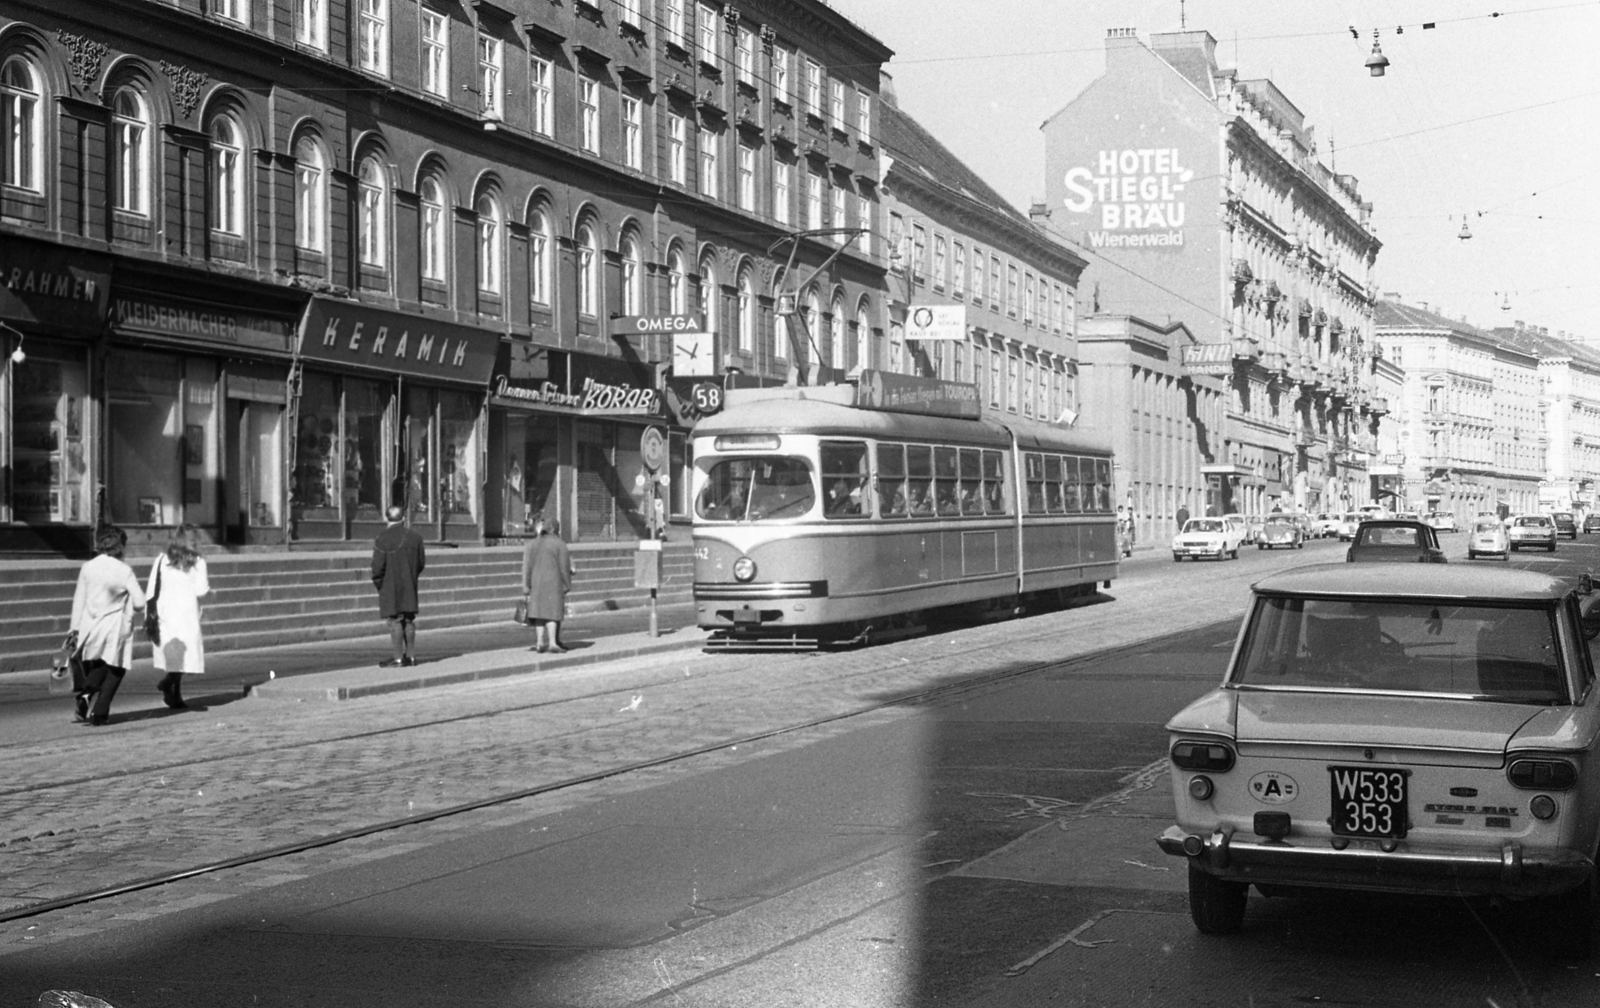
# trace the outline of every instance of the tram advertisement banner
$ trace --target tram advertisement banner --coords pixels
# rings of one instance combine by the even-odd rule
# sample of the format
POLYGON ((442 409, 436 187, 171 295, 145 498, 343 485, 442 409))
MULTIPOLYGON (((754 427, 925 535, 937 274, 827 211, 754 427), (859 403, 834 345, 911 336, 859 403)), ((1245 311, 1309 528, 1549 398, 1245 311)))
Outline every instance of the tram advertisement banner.
POLYGON ((932 415, 957 418, 979 418, 981 411, 977 386, 973 384, 868 369, 862 372, 857 394, 857 406, 861 408, 932 415))
POLYGON ((491 404, 596 417, 621 416, 663 416, 662 400, 652 368, 618 359, 580 353, 550 350, 519 344, 508 348, 491 385, 491 404))

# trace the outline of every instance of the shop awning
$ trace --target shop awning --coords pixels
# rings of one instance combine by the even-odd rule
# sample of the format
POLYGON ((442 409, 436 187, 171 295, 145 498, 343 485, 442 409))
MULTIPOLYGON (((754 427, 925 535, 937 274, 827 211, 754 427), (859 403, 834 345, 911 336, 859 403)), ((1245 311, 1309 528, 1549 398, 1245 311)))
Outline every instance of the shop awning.
POLYGON ((301 325, 300 356, 305 359, 439 381, 487 385, 494 369, 502 334, 431 318, 373 307, 355 302, 317 296, 308 305, 301 325))

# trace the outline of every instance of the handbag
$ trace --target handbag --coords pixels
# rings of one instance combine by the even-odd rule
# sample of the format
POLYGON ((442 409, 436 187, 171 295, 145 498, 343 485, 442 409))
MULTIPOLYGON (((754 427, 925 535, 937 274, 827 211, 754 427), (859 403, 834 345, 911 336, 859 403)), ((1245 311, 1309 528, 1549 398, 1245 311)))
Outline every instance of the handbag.
POLYGON ((522 625, 527 625, 529 605, 527 599, 523 598, 518 600, 514 608, 513 622, 522 625))
POLYGON ((48 687, 50 695, 64 695, 76 691, 83 680, 81 652, 78 642, 78 634, 75 630, 68 633, 62 644, 52 655, 48 687))
POLYGON ((161 588, 161 572, 163 564, 162 557, 157 558, 155 570, 155 585, 152 593, 147 600, 144 621, 144 628, 147 639, 154 646, 160 646, 160 619, 157 605, 161 588))

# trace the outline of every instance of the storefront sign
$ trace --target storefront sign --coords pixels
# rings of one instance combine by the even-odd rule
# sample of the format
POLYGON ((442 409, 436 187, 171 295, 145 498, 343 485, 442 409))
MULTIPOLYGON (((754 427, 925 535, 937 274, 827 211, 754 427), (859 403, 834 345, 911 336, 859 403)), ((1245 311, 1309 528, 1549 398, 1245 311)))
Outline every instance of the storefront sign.
POLYGON ((613 320, 612 335, 639 335, 670 334, 705 331, 703 316, 696 314, 652 316, 619 316, 613 320))
POLYGON ((977 385, 868 369, 862 372, 857 392, 857 406, 862 408, 962 418, 977 418, 981 414, 977 385))
POLYGON ((494 377, 491 404, 547 410, 585 416, 662 416, 663 412, 660 392, 654 386, 654 374, 650 369, 612 358, 559 351, 547 351, 545 377, 530 377, 528 365, 509 367, 494 377))
POLYGON ((1194 179, 1194 171, 1183 165, 1179 148, 1140 148, 1136 149, 1101 149, 1092 166, 1078 165, 1065 172, 1063 207, 1074 214, 1092 214, 1098 208, 1098 230, 1087 231, 1090 247, 1166 249, 1180 250, 1184 244, 1183 226, 1186 218, 1185 188, 1194 179))
POLYGON ((1183 365, 1188 374, 1195 375, 1231 375, 1233 370, 1232 346, 1227 343, 1200 343, 1181 346, 1183 365))
POLYGON ((106 257, 47 243, 9 236, 0 245, 0 319, 66 328, 101 330, 110 302, 110 260, 106 257))
POLYGON ((965 341, 967 333, 965 305, 915 305, 910 308, 906 321, 905 338, 909 340, 936 341, 965 341))
POLYGON ((167 336, 288 353, 292 350, 293 328, 290 318, 255 314, 229 307, 166 297, 161 295, 119 291, 113 301, 112 324, 120 332, 167 336))
POLYGON ((498 333, 338 300, 314 297, 308 307, 302 324, 300 354, 305 358, 428 378, 480 384, 490 381, 501 340, 498 333))

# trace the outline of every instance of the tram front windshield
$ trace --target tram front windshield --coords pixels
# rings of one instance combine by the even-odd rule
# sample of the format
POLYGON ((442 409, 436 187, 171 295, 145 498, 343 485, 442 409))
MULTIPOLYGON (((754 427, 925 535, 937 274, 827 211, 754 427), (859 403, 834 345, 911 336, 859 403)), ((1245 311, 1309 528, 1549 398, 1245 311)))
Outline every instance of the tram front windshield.
POLYGON ((810 511, 815 499, 811 465, 804 457, 760 456, 725 459, 712 464, 697 502, 697 513, 702 519, 714 521, 751 521, 798 517, 810 511))

